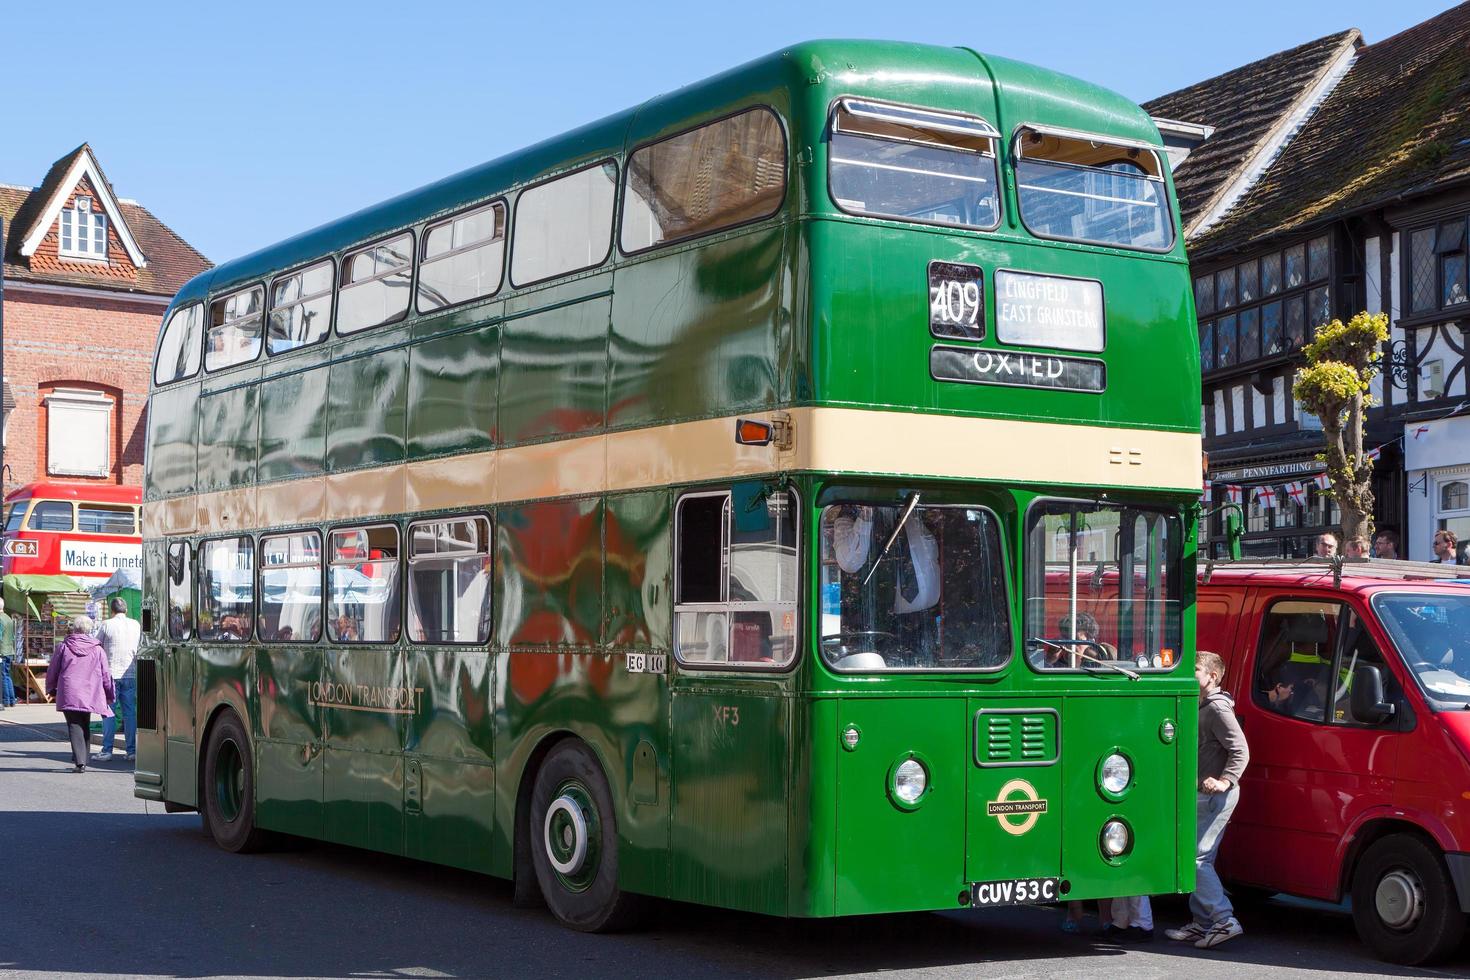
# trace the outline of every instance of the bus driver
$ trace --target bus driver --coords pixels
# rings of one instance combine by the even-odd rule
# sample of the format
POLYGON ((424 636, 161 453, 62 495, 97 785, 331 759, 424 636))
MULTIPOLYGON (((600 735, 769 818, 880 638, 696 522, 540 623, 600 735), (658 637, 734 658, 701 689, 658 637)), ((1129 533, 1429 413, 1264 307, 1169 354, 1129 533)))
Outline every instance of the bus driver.
POLYGON ((879 519, 874 506, 848 504, 836 518, 833 528, 833 547, 838 567, 853 578, 844 582, 844 592, 854 585, 858 591, 856 598, 864 621, 890 627, 875 632, 890 633, 897 641, 895 650, 884 654, 890 666, 911 666, 931 663, 939 641, 937 607, 940 597, 939 548, 934 534, 928 526, 921 510, 913 511, 885 556, 881 551, 892 532, 891 523, 896 518, 891 508, 884 508, 885 521, 879 519), (868 567, 874 560, 880 563, 879 569, 869 576, 868 567), (884 607, 891 607, 892 617, 883 615, 884 607), (891 605, 883 598, 891 591, 891 605))

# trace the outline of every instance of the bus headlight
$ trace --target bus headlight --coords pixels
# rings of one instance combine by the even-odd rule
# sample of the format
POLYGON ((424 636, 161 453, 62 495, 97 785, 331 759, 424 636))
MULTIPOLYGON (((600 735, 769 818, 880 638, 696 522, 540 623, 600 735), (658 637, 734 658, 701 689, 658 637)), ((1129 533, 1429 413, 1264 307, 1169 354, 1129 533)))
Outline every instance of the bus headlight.
POLYGON ((1103 825, 1099 838, 1100 848, 1104 856, 1111 860, 1116 860, 1128 852, 1131 846, 1131 833, 1128 827, 1123 821, 1116 819, 1111 819, 1103 825))
POLYGON ((1129 787, 1132 780, 1131 764, 1127 757, 1120 752, 1114 751, 1104 758, 1098 768, 1097 775, 1098 785, 1103 794, 1114 799, 1120 798, 1129 787))
POLYGON ((906 808, 915 807, 928 789, 928 773, 921 761, 911 757, 900 761, 891 771, 890 793, 896 803, 906 808))

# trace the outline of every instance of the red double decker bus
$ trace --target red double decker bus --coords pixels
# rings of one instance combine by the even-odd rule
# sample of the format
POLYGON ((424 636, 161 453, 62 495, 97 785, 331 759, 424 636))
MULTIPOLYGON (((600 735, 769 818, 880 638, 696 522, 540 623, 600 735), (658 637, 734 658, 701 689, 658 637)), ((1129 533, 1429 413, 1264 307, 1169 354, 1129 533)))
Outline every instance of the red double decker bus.
POLYGON ((90 585, 104 581, 122 568, 141 569, 141 540, 138 517, 141 500, 141 488, 43 482, 25 485, 5 496, 3 533, 0 537, 0 570, 5 574, 66 574, 90 585))

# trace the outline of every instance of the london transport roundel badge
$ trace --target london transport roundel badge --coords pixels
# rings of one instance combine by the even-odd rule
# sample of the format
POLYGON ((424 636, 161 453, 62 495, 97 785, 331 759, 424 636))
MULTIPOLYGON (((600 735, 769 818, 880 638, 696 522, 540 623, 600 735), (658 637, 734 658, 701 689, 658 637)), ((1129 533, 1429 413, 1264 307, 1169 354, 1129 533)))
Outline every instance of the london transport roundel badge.
POLYGON ((987 803, 987 815, 996 817, 1001 829, 1011 835, 1019 836, 1028 833, 1037 823, 1041 814, 1047 812, 1048 802, 1040 797, 1034 786, 1028 780, 1017 778, 1009 781, 1002 786, 995 800, 987 803))

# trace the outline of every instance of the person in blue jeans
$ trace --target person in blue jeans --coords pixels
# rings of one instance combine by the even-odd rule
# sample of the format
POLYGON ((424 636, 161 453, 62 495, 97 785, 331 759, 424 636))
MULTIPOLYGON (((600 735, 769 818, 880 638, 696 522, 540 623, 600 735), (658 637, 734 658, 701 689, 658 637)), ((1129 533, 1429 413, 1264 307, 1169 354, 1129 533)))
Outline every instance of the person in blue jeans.
POLYGON ((15 695, 11 667, 15 643, 14 634, 14 622, 8 614, 0 609, 0 710, 15 706, 15 695))
POLYGON ((141 625, 127 616, 127 604, 122 598, 114 598, 111 604, 113 615, 99 624, 97 637, 106 652, 115 689, 118 711, 104 720, 101 750, 94 756, 97 761, 110 761, 117 727, 117 717, 122 715, 125 738, 126 760, 134 760, 136 749, 136 672, 135 659, 141 636, 141 625))
POLYGON ((1189 902, 1193 920, 1181 928, 1165 930, 1169 939, 1189 943, 1201 949, 1209 949, 1242 935, 1243 931, 1214 866, 1224 832, 1239 798, 1239 781, 1249 761, 1248 747, 1233 711, 1233 700, 1220 687, 1225 674, 1224 660, 1214 652, 1198 651, 1196 677, 1201 689, 1199 716, 1199 784, 1197 796, 1197 883, 1189 902))

